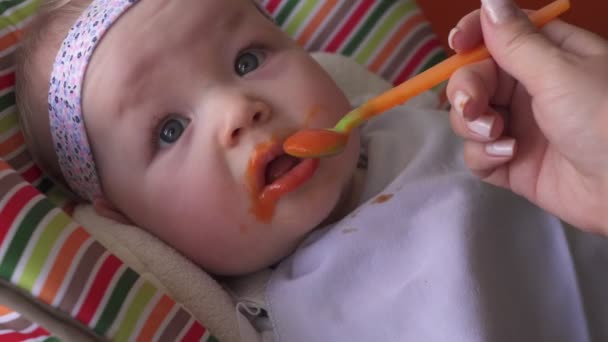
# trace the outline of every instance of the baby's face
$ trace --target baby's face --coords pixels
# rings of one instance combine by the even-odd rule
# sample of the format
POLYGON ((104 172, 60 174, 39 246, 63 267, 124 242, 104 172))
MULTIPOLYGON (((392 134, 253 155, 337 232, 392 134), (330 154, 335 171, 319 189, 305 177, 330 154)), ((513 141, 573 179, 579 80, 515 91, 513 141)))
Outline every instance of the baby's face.
POLYGON ((83 96, 83 112, 106 198, 134 223, 149 230, 210 271, 225 274, 253 271, 277 261, 291 251, 300 240, 336 208, 341 194, 349 184, 358 154, 359 137, 353 134, 344 153, 319 162, 294 160, 281 155, 281 145, 287 136, 304 127, 331 127, 351 108, 343 94, 316 62, 259 12, 249 0, 143 0, 124 15, 108 32, 94 53, 86 75, 83 96))

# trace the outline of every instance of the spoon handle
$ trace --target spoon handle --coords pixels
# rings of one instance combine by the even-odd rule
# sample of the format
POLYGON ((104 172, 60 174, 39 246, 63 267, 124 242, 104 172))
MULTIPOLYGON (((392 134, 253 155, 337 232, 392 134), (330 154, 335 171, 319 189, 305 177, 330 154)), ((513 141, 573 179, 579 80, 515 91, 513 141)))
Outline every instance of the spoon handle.
MULTIPOLYGON (((483 60, 491 56, 484 44, 480 46, 470 51, 462 53, 458 53, 448 58, 432 67, 395 87, 369 100, 361 106, 351 111, 339 121, 335 127, 335 130, 343 133, 348 133, 363 122, 372 117, 403 103, 415 96, 434 87, 444 81, 450 78, 453 73, 458 69, 463 66, 483 60)), ((541 27, 565 12, 570 8, 570 0, 557 0, 530 14, 529 17, 532 23, 537 27, 541 27)))

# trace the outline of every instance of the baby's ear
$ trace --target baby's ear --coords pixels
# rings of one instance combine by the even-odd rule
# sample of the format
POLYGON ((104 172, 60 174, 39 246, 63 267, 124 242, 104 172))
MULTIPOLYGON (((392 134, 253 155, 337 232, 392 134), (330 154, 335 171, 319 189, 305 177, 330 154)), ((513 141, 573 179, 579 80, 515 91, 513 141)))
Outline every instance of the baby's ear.
POLYGON ((126 225, 133 225, 133 222, 130 220, 108 201, 104 198, 98 198, 94 200, 92 204, 95 212, 99 215, 126 225))

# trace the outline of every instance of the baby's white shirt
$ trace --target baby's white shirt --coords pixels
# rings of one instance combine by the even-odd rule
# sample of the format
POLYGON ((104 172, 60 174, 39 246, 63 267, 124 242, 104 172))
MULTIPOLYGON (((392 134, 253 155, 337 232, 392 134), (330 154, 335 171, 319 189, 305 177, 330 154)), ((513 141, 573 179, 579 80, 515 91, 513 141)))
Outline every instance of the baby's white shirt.
POLYGON ((276 342, 312 341, 588 341, 593 337, 608 337, 605 319, 608 308, 608 296, 602 294, 608 286, 608 276, 596 276, 598 271, 605 273, 608 263, 608 246, 604 239, 578 234, 564 227, 559 220, 510 192, 482 183, 465 168, 462 158, 462 142, 451 132, 445 112, 425 109, 413 103, 390 111, 368 123, 362 130, 362 141, 369 162, 361 206, 356 211, 337 223, 316 231, 274 271, 266 290, 266 301, 276 342), (580 253, 592 243, 594 253, 580 253), (568 242, 580 241, 579 248, 568 242), (582 278, 592 284, 579 284, 582 278))

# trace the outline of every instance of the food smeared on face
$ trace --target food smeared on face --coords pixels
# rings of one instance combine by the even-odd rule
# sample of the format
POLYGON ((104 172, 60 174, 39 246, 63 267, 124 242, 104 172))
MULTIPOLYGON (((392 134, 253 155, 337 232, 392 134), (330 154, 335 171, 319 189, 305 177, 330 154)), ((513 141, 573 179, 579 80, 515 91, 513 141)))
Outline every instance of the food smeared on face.
POLYGON ((259 221, 266 223, 270 222, 274 214, 277 203, 282 196, 297 189, 312 177, 317 169, 319 164, 319 159, 302 159, 288 155, 283 150, 282 145, 275 139, 258 144, 255 148, 253 154, 249 160, 246 177, 251 197, 251 211, 259 221))

